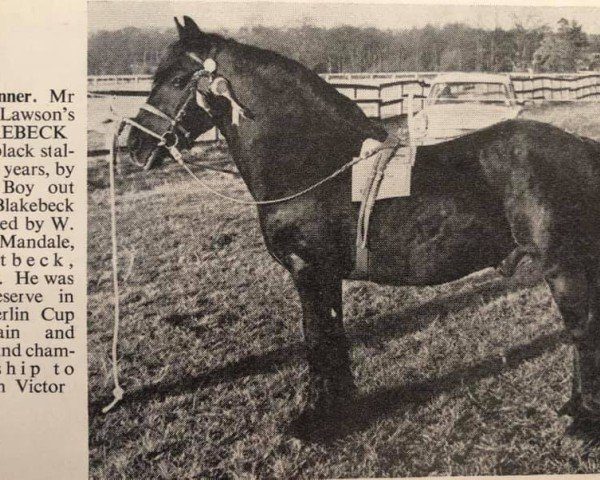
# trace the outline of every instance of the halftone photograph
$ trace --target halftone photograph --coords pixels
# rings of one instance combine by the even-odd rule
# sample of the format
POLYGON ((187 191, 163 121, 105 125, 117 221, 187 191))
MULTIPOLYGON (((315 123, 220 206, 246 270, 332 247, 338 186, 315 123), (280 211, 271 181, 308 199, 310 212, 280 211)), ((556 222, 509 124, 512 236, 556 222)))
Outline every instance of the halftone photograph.
POLYGON ((600 473, 600 8, 340 3, 188 2, 92 2, 88 3, 88 316, 90 477, 98 479, 277 478, 353 478, 600 473))

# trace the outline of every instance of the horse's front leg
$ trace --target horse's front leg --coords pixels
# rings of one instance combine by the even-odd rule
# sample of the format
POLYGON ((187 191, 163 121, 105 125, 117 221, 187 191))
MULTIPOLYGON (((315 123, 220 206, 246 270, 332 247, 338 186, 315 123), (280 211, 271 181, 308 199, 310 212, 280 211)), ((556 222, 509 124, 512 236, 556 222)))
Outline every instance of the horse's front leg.
POLYGON ((355 389, 350 363, 349 343, 344 330, 342 307, 342 279, 330 271, 307 264, 298 257, 292 254, 293 260, 290 270, 299 294, 302 307, 306 354, 309 366, 309 380, 308 411, 312 411, 317 415, 326 415, 335 414, 351 397, 355 389))

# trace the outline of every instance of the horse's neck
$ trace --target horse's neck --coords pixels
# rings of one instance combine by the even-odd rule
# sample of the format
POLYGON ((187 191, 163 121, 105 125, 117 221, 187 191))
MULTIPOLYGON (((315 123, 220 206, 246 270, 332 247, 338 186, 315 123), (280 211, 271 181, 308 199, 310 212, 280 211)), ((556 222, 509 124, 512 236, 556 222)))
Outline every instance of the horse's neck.
POLYGON ((259 180, 255 171, 256 167, 251 164, 249 154, 244 147, 238 134, 238 128, 230 124, 218 127, 225 137, 228 145, 229 152, 241 176, 249 190, 255 199, 263 199, 265 193, 261 187, 259 180))
POLYGON ((347 99, 314 81, 306 80, 307 84, 302 87, 296 87, 297 78, 285 78, 290 72, 280 71, 282 86, 275 86, 273 68, 268 76, 261 76, 260 69, 255 69, 244 75, 238 73, 237 67, 242 61, 225 48, 219 55, 218 62, 223 67, 224 75, 230 75, 235 92, 240 100, 256 117, 256 121, 241 118, 239 127, 226 122, 220 127, 227 139, 231 153, 251 193, 258 199, 287 196, 306 188, 329 175, 357 154, 362 140, 368 137, 385 138, 385 131, 373 125, 360 110, 347 99), (282 109, 272 107, 278 104, 282 109))
POLYGON ((250 142, 240 136, 240 129, 234 125, 229 124, 221 128, 221 130, 227 140, 229 151, 238 170, 247 187, 254 198, 258 200, 263 200, 287 195, 294 187, 292 179, 287 178, 287 176, 276 183, 272 181, 274 170, 279 167, 271 158, 253 148, 253 142, 250 142))
POLYGON ((323 148, 319 153, 310 148, 303 149, 299 147, 296 151, 288 152, 283 145, 274 145, 279 139, 248 139, 243 136, 247 133, 242 124, 241 128, 231 125, 221 128, 227 140, 230 153, 243 179, 254 198, 258 200, 281 198, 297 193, 315 184, 333 173, 344 164, 352 160, 352 154, 341 146, 336 147, 332 142, 323 142, 323 148), (265 147, 266 143, 270 148, 265 147), (276 152, 285 152, 280 154, 276 152))

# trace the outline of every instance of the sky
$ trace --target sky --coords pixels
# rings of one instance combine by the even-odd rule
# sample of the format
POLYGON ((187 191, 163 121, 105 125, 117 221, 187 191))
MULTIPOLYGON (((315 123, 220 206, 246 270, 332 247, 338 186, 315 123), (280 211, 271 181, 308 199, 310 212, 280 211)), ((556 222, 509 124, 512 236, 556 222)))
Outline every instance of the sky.
MULTIPOLYGON (((305 23, 326 27, 343 25, 370 26, 385 29, 401 29, 424 26, 429 23, 435 25, 459 22, 475 27, 488 28, 512 28, 516 18, 529 28, 543 24, 554 26, 561 17, 573 19, 582 24, 586 33, 600 33, 600 7, 562 6, 540 5, 540 1, 530 0, 528 4, 538 6, 496 5, 480 5, 487 2, 479 0, 477 5, 423 4, 411 4, 388 1, 381 3, 367 3, 362 0, 358 3, 280 2, 250 2, 228 1, 224 2, 186 1, 89 1, 88 6, 88 29, 93 32, 99 30, 115 30, 126 26, 168 28, 174 26, 173 17, 187 15, 195 19, 200 28, 208 31, 222 29, 235 30, 246 25, 260 25, 281 27, 301 25, 305 23)), ((562 4, 555 0, 551 5, 562 4)))

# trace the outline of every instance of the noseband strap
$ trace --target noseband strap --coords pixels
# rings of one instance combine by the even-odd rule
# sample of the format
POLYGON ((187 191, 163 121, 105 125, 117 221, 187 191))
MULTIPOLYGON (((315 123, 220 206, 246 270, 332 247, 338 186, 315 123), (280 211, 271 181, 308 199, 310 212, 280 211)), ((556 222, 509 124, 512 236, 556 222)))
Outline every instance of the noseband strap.
POLYGON ((130 125, 147 134, 157 139, 158 140, 162 140, 162 136, 158 134, 153 131, 130 118, 123 118, 122 121, 122 125, 126 125, 124 124, 130 125))
MULTIPOLYGON (((188 140, 191 135, 189 131, 179 124, 180 120, 174 119, 155 107, 147 103, 140 107, 141 110, 144 110, 161 118, 168 121, 172 127, 177 129, 181 131, 188 140)), ((180 112, 178 112, 177 117, 181 117, 180 112)), ((185 108, 187 104, 183 104, 185 105, 181 108, 185 108)))
POLYGON ((217 65, 210 54, 208 58, 203 61, 194 52, 188 52, 187 56, 196 63, 202 65, 193 74, 186 87, 187 97, 173 118, 156 107, 146 102, 140 109, 148 113, 168 122, 169 126, 163 133, 159 133, 131 118, 124 118, 120 128, 126 124, 141 131, 158 140, 144 167, 145 170, 149 170, 158 156, 158 152, 163 146, 176 160, 182 156, 177 148, 180 139, 178 132, 182 133, 186 140, 190 140, 191 133, 180 124, 190 103, 194 100, 209 116, 213 116, 206 101, 206 95, 224 96, 231 103, 233 118, 233 123, 237 124, 236 118, 240 115, 253 120, 252 113, 238 102, 227 79, 216 74, 217 65))
POLYGON ((160 110, 153 106, 147 103, 146 103, 139 108, 168 121, 172 124, 176 124, 175 120, 160 110))
POLYGON ((122 126, 127 124, 149 135, 158 140, 158 142, 143 168, 148 171, 151 168, 157 157, 158 150, 164 146, 171 154, 176 150, 179 142, 179 136, 176 131, 180 131, 186 139, 190 139, 191 133, 180 124, 191 101, 195 99, 195 93, 197 80, 206 72, 202 69, 195 72, 192 77, 186 88, 188 95, 186 99, 178 110, 174 118, 171 117, 152 105, 146 103, 140 107, 140 109, 169 122, 169 126, 162 134, 154 131, 131 118, 124 118, 122 122, 122 126))

